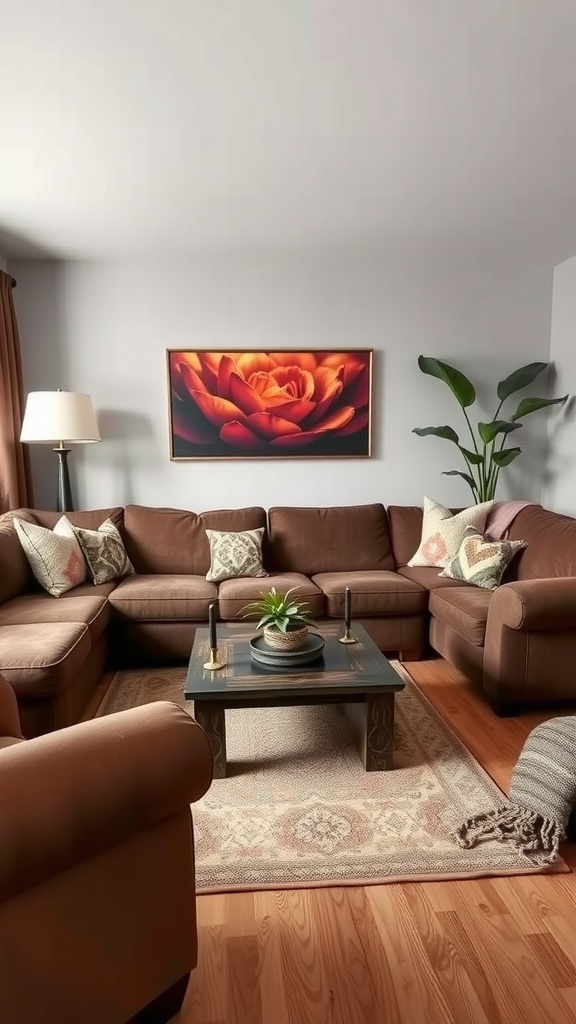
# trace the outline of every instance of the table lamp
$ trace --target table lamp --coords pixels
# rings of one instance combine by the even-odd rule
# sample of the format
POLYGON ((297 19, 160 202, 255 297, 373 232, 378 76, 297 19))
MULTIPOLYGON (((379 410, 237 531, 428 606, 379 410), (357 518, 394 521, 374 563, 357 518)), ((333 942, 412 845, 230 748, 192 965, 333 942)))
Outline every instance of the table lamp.
POLYGON ((65 444, 88 443, 97 442, 101 440, 90 396, 85 394, 59 390, 55 391, 38 391, 28 393, 20 437, 22 443, 51 443, 56 445, 53 450, 58 454, 58 485, 57 508, 59 512, 73 511, 73 505, 67 458, 70 449, 65 444))

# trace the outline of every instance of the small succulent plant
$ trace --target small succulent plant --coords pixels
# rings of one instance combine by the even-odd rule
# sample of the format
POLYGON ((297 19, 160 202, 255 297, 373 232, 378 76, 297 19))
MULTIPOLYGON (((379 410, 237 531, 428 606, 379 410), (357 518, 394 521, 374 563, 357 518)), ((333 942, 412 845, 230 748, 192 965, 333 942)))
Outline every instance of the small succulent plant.
POLYGON ((263 592, 259 599, 250 603, 243 608, 242 617, 252 619, 259 617, 257 628, 273 626, 283 633, 287 633, 291 630, 315 625, 307 602, 296 600, 290 596, 299 588, 295 587, 289 589, 284 593, 278 591, 272 586, 268 592, 263 592))

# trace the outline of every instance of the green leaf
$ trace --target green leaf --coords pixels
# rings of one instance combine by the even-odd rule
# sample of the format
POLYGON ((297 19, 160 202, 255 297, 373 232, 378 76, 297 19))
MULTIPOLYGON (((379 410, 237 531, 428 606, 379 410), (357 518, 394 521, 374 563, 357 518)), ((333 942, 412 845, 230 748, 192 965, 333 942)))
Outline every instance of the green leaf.
POLYGON ((547 368, 549 364, 544 362, 534 362, 519 368, 497 384, 497 395, 502 402, 512 394, 531 384, 542 371, 547 368))
POLYGON ((493 454, 492 459, 493 463, 500 468, 507 466, 518 457, 521 452, 521 448, 515 447, 516 448, 503 449, 500 451, 493 454))
POLYGON ((473 384, 462 372, 448 364, 434 358, 420 355, 418 359, 418 364, 421 371, 443 381, 451 390, 462 408, 466 408, 474 403, 476 399, 476 392, 473 384))
POLYGON ((494 420, 489 422, 478 422, 478 431, 482 441, 486 444, 491 443, 498 434, 507 434, 520 428, 522 424, 504 420, 494 420))
POLYGON ((483 455, 468 449, 467 449, 461 445, 459 445, 460 450, 468 461, 474 465, 479 465, 484 463, 485 459, 483 455))
POLYGON ((562 397, 549 399, 533 397, 524 398, 520 402, 515 412, 510 419, 517 420, 522 418, 529 414, 554 405, 563 405, 568 400, 569 394, 562 397))
POLYGON ((442 475, 456 476, 460 476, 467 482, 473 491, 477 490, 476 489, 476 484, 474 480, 470 474, 456 470, 450 471, 443 471, 442 475))
POLYGON ((454 429, 447 425, 437 427, 415 428, 411 431, 420 436, 424 436, 433 435, 450 440, 457 444, 459 443, 459 439, 458 435, 454 429))

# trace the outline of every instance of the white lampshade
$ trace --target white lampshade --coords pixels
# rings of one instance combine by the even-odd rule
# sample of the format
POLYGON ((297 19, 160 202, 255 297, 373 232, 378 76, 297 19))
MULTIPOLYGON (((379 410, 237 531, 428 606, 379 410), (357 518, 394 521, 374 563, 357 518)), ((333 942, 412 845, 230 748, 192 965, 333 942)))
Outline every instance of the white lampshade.
POLYGON ((28 394, 20 438, 21 442, 46 443, 66 442, 71 443, 87 443, 100 441, 101 439, 90 395, 57 390, 32 392, 28 394))

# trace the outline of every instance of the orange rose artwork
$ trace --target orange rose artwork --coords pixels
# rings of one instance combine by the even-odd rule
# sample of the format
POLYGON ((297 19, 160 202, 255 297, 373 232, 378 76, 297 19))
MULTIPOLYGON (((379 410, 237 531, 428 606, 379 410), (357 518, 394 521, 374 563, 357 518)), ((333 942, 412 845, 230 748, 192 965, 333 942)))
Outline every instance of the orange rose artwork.
POLYGON ((171 454, 174 459, 308 456, 365 457, 370 456, 371 408, 371 350, 257 351, 168 351, 171 424, 171 454))

